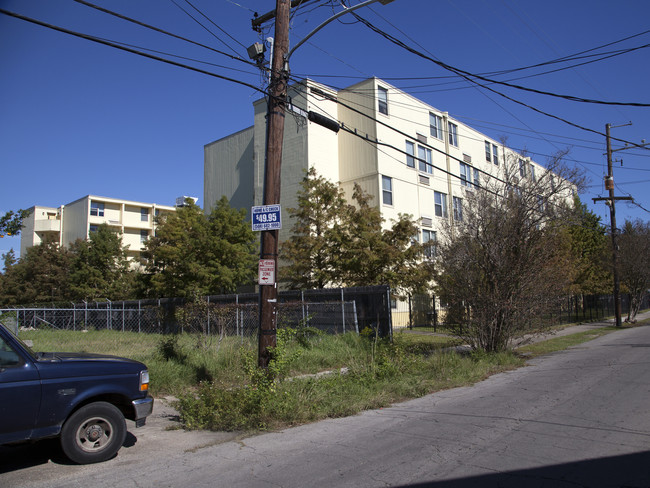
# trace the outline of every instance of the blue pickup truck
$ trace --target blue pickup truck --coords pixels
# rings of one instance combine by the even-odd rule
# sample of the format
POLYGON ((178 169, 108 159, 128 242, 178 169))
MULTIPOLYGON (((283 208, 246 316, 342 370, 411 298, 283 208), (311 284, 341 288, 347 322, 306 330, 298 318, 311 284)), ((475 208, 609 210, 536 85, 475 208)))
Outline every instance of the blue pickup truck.
POLYGON ((148 394, 149 374, 145 365, 139 362, 119 357, 82 353, 35 353, 0 323, 0 444, 9 444, 58 436, 65 456, 77 463, 84 464, 106 461, 116 454, 124 442, 127 432, 125 418, 133 420, 137 428, 144 425, 153 408, 153 398, 148 394))

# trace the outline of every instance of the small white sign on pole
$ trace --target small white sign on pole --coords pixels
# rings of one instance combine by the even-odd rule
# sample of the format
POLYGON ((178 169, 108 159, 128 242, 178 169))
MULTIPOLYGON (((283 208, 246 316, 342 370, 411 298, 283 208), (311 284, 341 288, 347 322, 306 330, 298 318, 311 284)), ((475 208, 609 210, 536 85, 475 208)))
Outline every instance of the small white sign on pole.
POLYGON ((271 259, 260 259, 258 267, 258 285, 271 285, 275 284, 275 261, 271 259))

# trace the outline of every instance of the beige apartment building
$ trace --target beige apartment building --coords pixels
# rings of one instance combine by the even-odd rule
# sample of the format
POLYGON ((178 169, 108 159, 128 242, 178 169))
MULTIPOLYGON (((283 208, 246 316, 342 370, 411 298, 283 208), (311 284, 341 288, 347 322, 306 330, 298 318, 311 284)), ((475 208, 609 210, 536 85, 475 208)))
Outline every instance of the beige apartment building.
MULTIPOLYGON (((296 195, 306 171, 313 167, 322 176, 340 185, 351 198, 355 182, 372 196, 387 225, 401 213, 409 214, 419 221, 419 242, 436 241, 442 222, 463 219, 463 198, 486 178, 503 172, 505 160, 518 164, 519 178, 537 178, 545 172, 545 168, 449 115, 446 111, 432 106, 377 78, 370 78, 339 91, 311 80, 305 80, 290 87, 288 93, 290 104, 285 120, 281 182, 282 227, 279 238, 281 242, 289 236, 291 228, 287 208, 297 207, 296 195), (343 124, 338 134, 311 121, 307 117, 310 110, 343 124)), ((262 98, 253 103, 255 125, 206 145, 204 149, 204 202, 214 202, 225 194, 233 207, 246 209, 249 213, 252 205, 262 205, 266 132, 266 101, 262 98)), ((401 319, 393 314, 393 326, 399 326, 401 319)))
MULTIPOLYGON (((286 208, 297 207, 296 193, 306 171, 314 166, 319 174, 339 184, 350 197, 355 183, 372 195, 387 224, 401 213, 410 214, 420 221, 420 241, 434 240, 442 220, 462 219, 462 202, 465 194, 490 175, 498 175, 506 158, 517 158, 522 178, 536 178, 546 170, 529 158, 520 156, 497 141, 453 118, 448 113, 430 105, 377 78, 372 78, 338 91, 310 80, 291 86, 288 94, 291 102, 285 121, 281 184, 282 227, 279 240, 285 240, 291 230, 286 208), (307 119, 309 110, 344 123, 338 134, 307 119)), ((262 99, 254 102, 254 126, 208 144, 204 147, 204 202, 214 202, 225 194, 232 206, 250 211, 251 205, 262 205, 266 125, 266 102, 262 99)))
POLYGON ((106 224, 121 235, 123 245, 128 247, 128 254, 131 259, 138 258, 146 240, 155 233, 156 225, 154 217, 162 214, 174 212, 177 207, 109 198, 92 195, 88 195, 58 208, 39 206, 32 206, 30 215, 24 220, 21 235, 21 257, 25 254, 27 248, 39 244, 48 237, 53 238, 62 246, 66 246, 78 239, 86 239, 100 224, 106 224))

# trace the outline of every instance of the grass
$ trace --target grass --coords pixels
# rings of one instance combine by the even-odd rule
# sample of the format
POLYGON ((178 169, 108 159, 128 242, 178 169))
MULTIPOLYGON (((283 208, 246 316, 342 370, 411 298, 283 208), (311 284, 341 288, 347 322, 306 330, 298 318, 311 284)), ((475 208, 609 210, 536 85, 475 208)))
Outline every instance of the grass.
POLYGON ((256 431, 262 429, 274 429, 328 418, 345 416, 445 389, 473 384, 493 374, 522 366, 527 358, 565 349, 615 331, 616 327, 605 327, 559 337, 518 348, 518 352, 457 354, 452 348, 460 344, 459 339, 450 336, 414 333, 408 330, 396 331, 391 342, 376 339, 370 335, 352 333, 335 335, 288 333, 279 335, 272 375, 256 368, 257 341, 229 337, 219 341, 192 334, 170 335, 144 334, 116 331, 67 331, 37 330, 20 332, 20 338, 33 341, 34 350, 45 351, 61 350, 95 352, 131 357, 147 364, 152 378, 151 391, 154 396, 173 395, 180 399, 177 405, 185 427, 221 430, 256 431), (335 372, 321 377, 309 376, 323 371, 335 372), (347 375, 337 372, 346 367, 347 375), (281 381, 289 376, 292 381, 281 381))

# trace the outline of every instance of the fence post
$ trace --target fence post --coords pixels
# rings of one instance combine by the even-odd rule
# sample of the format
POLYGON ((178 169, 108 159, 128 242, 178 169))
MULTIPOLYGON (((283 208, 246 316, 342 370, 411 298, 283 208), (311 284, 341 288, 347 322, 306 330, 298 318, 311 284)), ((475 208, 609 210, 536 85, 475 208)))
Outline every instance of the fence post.
POLYGON ((73 331, 76 331, 76 307, 74 301, 73 304, 73 331))
POLYGON ((353 300, 352 302, 353 306, 354 321, 355 329, 358 336, 359 333, 358 320, 356 306, 356 300, 353 300))
POLYGON ((141 330, 141 300, 138 300, 138 331, 140 334, 141 330))
POLYGON ((210 336, 210 296, 208 296, 207 299, 207 334, 209 338, 210 336))
POLYGON ((123 299, 122 304, 123 304, 122 311, 122 332, 126 331, 125 330, 125 303, 123 299))
POLYGON ((346 331, 345 318, 345 307, 344 294, 344 290, 345 289, 341 288, 341 297, 342 317, 342 327, 344 335, 346 331))
POLYGON ((408 305, 409 329, 412 330, 413 328, 412 309, 412 297, 409 293, 408 298, 408 305))
POLYGON ((302 317, 302 321, 303 325, 306 325, 305 309, 304 294, 304 290, 301 290, 301 301, 302 317))

